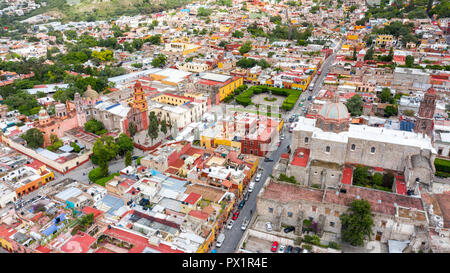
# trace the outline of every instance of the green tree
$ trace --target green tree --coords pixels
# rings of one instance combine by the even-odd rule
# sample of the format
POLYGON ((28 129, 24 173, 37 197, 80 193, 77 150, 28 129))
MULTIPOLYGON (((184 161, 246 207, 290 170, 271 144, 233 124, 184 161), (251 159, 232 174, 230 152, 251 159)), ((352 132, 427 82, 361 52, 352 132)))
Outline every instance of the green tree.
POLYGON ((364 57, 365 62, 367 60, 373 60, 373 57, 374 51, 373 47, 370 47, 367 51, 364 57))
POLYGON ((252 45, 250 41, 246 41, 239 49, 239 53, 242 55, 243 55, 248 52, 252 49, 252 45))
POLYGON ((117 156, 119 149, 119 145, 115 142, 113 137, 109 136, 103 136, 97 139, 94 144, 93 151, 93 155, 92 153, 91 159, 94 164, 98 164, 101 170, 101 173, 103 177, 107 176, 109 172, 108 167, 108 162, 117 156))
POLYGON ((387 117, 393 116, 397 116, 398 112, 398 111, 397 107, 392 105, 388 105, 384 110, 384 116, 387 117))
POLYGON ((161 68, 165 66, 167 59, 167 57, 163 54, 159 54, 157 57, 152 60, 151 65, 154 67, 161 68))
POLYGON ((132 139, 125 134, 123 133, 121 133, 118 138, 117 137, 116 143, 118 146, 118 154, 122 156, 128 151, 132 151, 133 149, 134 148, 132 139))
POLYGON ((156 45, 160 45, 161 43, 161 35, 159 34, 155 34, 157 35, 154 35, 146 39, 145 42, 149 42, 151 44, 156 45))
POLYGON ((42 146, 44 142, 44 138, 42 132, 36 128, 33 128, 28 130, 27 129, 26 133, 21 136, 27 142, 27 146, 33 149, 35 149, 41 147, 43 147, 42 146))
POLYGON ((238 30, 237 30, 232 33, 232 37, 239 38, 240 38, 244 37, 244 33, 238 30))
POLYGON ((153 144, 153 140, 157 138, 158 136, 158 121, 154 112, 150 112, 149 117, 149 121, 148 134, 152 141, 152 145, 153 144))
POLYGON ((66 36, 68 40, 76 40, 78 36, 77 37, 77 32, 74 30, 66 30, 65 32, 64 30, 64 35, 66 36))
POLYGON ((406 55, 405 64, 408 67, 412 67, 414 64, 414 57, 412 55, 408 55, 407 57, 406 55))
POLYGON ((361 96, 357 95, 355 95, 347 101, 345 105, 346 105, 348 109, 352 116, 358 116, 362 115, 363 103, 361 96))
POLYGON ((132 165, 132 155, 130 151, 127 151, 125 157, 125 166, 129 166, 132 165))
POLYGON ((357 165, 354 170, 353 173, 353 184, 356 185, 362 186, 366 186, 368 185, 370 181, 369 180, 368 167, 366 166, 357 165))
POLYGON ((72 150, 76 153, 79 153, 81 150, 80 146, 78 146, 78 144, 74 142, 71 142, 70 145, 74 150, 72 150))
POLYGON ((364 244, 364 240, 368 235, 369 239, 372 234, 372 227, 374 224, 373 219, 371 213, 371 208, 370 203, 366 200, 356 200, 352 202, 348 211, 340 216, 341 224, 341 230, 342 240, 349 243, 354 246, 361 246, 364 244))
POLYGON ((160 129, 162 133, 163 131, 164 136, 167 132, 167 123, 165 119, 163 120, 162 120, 161 124, 161 128, 160 129))
POLYGON ((393 99, 392 93, 391 92, 389 88, 383 88, 381 94, 380 92, 379 98, 382 103, 386 103, 388 102, 390 103, 393 99))
POLYGON ((136 134, 137 132, 137 128, 136 125, 132 122, 131 121, 128 125, 128 131, 132 139, 136 134))
POLYGON ((87 121, 84 126, 85 130, 85 131, 93 133, 98 135, 104 132, 105 127, 104 127, 103 123, 94 119, 87 121))

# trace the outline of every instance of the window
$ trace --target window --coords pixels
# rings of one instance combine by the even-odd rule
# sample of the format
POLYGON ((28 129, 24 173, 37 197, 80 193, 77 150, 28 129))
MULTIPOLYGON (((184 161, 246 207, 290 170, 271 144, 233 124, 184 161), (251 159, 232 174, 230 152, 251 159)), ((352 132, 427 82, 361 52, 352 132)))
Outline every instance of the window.
POLYGON ((387 222, 386 221, 382 221, 381 223, 381 227, 384 228, 386 227, 387 222))
POLYGON ((335 223, 334 222, 330 222, 330 227, 334 227, 335 225, 335 223))
POLYGON ((329 153, 330 151, 330 146, 326 146, 326 152, 329 153))
POLYGON ((329 215, 331 211, 329 208, 326 208, 325 210, 325 214, 329 215))
POLYGON ((292 217, 293 215, 293 213, 291 212, 289 212, 287 213, 288 217, 292 217))
POLYGON ((269 206, 269 213, 273 213, 273 208, 270 208, 269 206))
POLYGON ((375 153, 375 149, 376 151, 375 147, 371 147, 371 153, 375 153))
POLYGON ((334 212, 335 217, 339 217, 339 212, 337 211, 334 212))
POLYGON ((312 206, 312 212, 316 212, 317 211, 317 207, 316 206, 312 206))
POLYGON ((356 145, 354 144, 351 145, 351 150, 354 151, 356 149, 356 145))
POLYGON ((305 137, 305 143, 308 143, 309 139, 308 137, 305 137))
POLYGON ((438 149, 438 154, 441 155, 442 155, 443 149, 441 148, 438 149))

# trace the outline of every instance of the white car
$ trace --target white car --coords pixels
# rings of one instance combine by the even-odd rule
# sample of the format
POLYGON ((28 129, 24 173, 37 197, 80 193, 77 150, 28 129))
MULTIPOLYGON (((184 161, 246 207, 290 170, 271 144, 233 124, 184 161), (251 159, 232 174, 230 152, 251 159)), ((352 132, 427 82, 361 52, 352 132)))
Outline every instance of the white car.
POLYGON ((284 253, 284 251, 286 246, 285 245, 281 245, 278 250, 277 252, 280 253, 284 253))
POLYGON ((259 182, 261 178, 262 174, 261 176, 261 173, 257 173, 255 180, 257 182, 259 182))
POLYGON ((267 231, 269 231, 269 232, 273 230, 272 227, 271 222, 266 222, 265 226, 267 231))
POLYGON ((227 225, 227 229, 231 230, 234 224, 234 221, 232 220, 230 220, 227 225))
POLYGON ((245 231, 249 223, 249 219, 244 219, 243 223, 241 227, 241 230, 245 231))
POLYGON ((284 137, 286 136, 282 135, 280 137, 281 140, 284 140, 286 138, 284 137))

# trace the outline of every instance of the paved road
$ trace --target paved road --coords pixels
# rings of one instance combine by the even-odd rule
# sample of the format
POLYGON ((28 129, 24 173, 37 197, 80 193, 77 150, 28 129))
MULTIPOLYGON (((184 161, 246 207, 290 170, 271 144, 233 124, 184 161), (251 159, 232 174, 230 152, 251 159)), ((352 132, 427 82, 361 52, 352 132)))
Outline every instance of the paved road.
MULTIPOLYGON (((252 215, 250 214, 250 210, 252 210, 254 214, 256 210, 256 197, 259 192, 263 186, 266 180, 272 172, 273 167, 280 157, 282 153, 287 153, 287 146, 291 143, 291 139, 292 135, 286 129, 285 136, 286 137, 276 151, 272 152, 271 158, 275 160, 272 162, 266 162, 261 158, 259 166, 263 171, 260 181, 255 183, 255 186, 253 191, 250 195, 244 206, 241 210, 240 214, 238 218, 235 222, 231 230, 224 228, 224 233, 226 238, 222 246, 216 249, 218 253, 234 253, 237 246, 244 232, 241 230, 241 226, 245 218, 250 219, 252 215)), ((254 181, 254 178, 251 180, 254 181)))
MULTIPOLYGON (((274 160, 273 162, 265 162, 261 159, 258 167, 263 170, 263 173, 260 182, 255 183, 254 189, 241 211, 231 230, 229 230, 224 227, 225 240, 221 247, 215 249, 219 253, 234 253, 243 235, 244 231, 241 230, 241 226, 244 220, 252 217, 249 210, 252 210, 254 214, 256 210, 256 197, 263 186, 266 180, 272 172, 274 165, 279 159, 282 153, 287 153, 287 146, 291 144, 292 134, 285 128, 284 133, 286 138, 281 143, 280 147, 271 154, 270 158, 274 160)), ((285 121, 293 114, 304 114, 301 110, 299 104, 301 99, 317 95, 321 88, 324 80, 329 71, 330 67, 336 56, 336 51, 326 59, 321 68, 321 75, 317 75, 313 81, 315 82, 315 86, 312 92, 303 92, 296 106, 290 111, 282 115, 285 121)), ((306 109, 311 102, 306 100, 303 105, 306 109)), ((342 39, 339 44, 339 49, 342 44, 342 39)), ((239 204, 240 200, 236 203, 239 204)))

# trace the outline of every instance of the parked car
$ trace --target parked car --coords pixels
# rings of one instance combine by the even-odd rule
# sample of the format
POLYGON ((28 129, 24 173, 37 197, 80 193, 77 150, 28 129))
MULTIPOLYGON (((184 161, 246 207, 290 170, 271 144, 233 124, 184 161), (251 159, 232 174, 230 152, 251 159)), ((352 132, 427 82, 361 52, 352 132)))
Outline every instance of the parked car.
POLYGON ((218 235, 218 238, 216 243, 216 247, 219 247, 217 248, 221 247, 221 246, 223 243, 225 239, 225 235, 222 233, 218 235))
POLYGON ((287 227, 284 229, 285 234, 286 233, 287 233, 291 232, 295 230, 295 227, 291 226, 287 227))
POLYGON ((244 196, 244 201, 247 201, 249 198, 250 193, 248 191, 244 196))
POLYGON ((283 133, 280 137, 281 140, 284 140, 285 138, 284 134, 283 133))
POLYGON ((249 223, 249 219, 245 218, 247 219, 244 219, 243 224, 242 222, 241 230, 245 231, 249 223))
POLYGON ((289 245, 289 247, 288 245, 285 252, 288 253, 292 253, 293 247, 289 245))
POLYGON ((136 160, 140 157, 137 156, 132 156, 132 160, 136 160))
POLYGON ((249 194, 250 193, 253 191, 255 184, 255 182, 251 182, 249 185, 248 190, 249 194))
POLYGON ((261 173, 257 173, 255 179, 256 182, 259 182, 261 178, 262 174, 261 173))
POLYGON ((276 251, 278 247, 278 242, 276 241, 274 241, 272 245, 271 250, 272 252, 276 252, 276 251))
POLYGON ((293 252, 296 253, 301 253, 301 248, 299 247, 295 247, 293 252))
POLYGON ((264 162, 273 162, 274 160, 270 158, 265 157, 264 160, 264 162))
POLYGON ((238 208, 241 209, 243 208, 245 204, 245 200, 242 200, 239 204, 238 208))
POLYGON ((232 220, 230 220, 227 225, 227 229, 230 229, 228 230, 232 229, 233 225, 234 225, 234 221, 232 220))
POLYGON ((265 226, 267 231, 269 231, 269 232, 273 230, 272 227, 271 222, 266 222, 265 226))
POLYGON ((278 250, 278 253, 284 253, 285 248, 286 246, 285 245, 281 245, 278 250))
POLYGON ((312 97, 313 96, 308 96, 308 101, 311 101, 312 97))
POLYGON ((240 213, 240 211, 236 211, 233 215, 232 220, 236 220, 238 217, 240 213))

